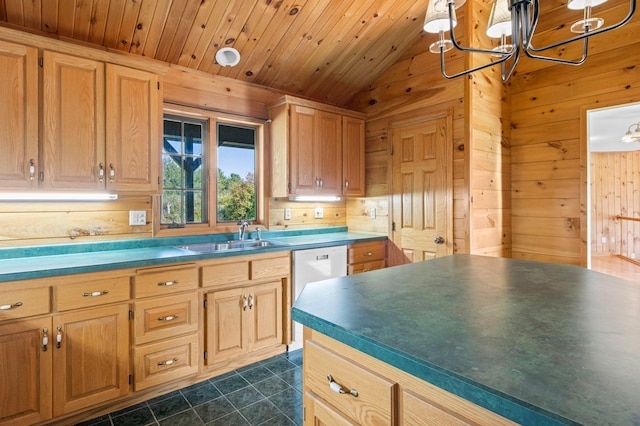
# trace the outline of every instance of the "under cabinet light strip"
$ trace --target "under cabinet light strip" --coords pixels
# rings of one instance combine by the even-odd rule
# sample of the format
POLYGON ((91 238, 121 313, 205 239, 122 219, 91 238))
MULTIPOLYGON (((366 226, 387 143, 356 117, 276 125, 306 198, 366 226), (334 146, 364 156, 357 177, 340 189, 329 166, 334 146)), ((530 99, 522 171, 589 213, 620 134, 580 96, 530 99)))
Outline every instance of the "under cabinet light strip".
POLYGON ((114 200, 118 198, 118 194, 100 193, 35 193, 25 192, 23 193, 0 193, 0 201, 91 201, 114 200))
POLYGON ((290 196, 289 199, 290 201, 311 202, 332 202, 339 201, 341 197, 335 196, 315 196, 309 195, 311 196, 290 196))

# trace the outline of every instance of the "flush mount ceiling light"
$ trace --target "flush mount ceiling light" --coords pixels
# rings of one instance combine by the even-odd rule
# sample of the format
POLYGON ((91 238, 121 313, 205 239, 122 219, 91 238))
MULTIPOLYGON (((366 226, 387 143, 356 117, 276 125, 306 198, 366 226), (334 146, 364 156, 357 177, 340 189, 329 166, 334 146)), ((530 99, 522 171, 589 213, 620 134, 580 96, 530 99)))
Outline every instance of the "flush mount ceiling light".
POLYGON ((224 67, 228 66, 232 67, 237 65, 240 60, 240 53, 234 48, 226 47, 217 51, 215 56, 216 62, 220 65, 224 67))
POLYGON ((630 125, 625 135, 621 138, 621 142, 623 143, 627 143, 640 142, 640 122, 630 125), (635 131, 630 130, 634 127, 635 127, 635 131))
POLYGON ((571 25, 571 31, 578 34, 559 42, 537 48, 532 45, 532 41, 540 15, 539 0, 495 0, 486 31, 487 35, 492 38, 498 38, 502 41, 499 46, 493 49, 485 49, 465 47, 460 46, 456 40, 454 29, 457 25, 456 10, 467 0, 429 0, 423 28, 425 32, 439 34, 439 39, 430 46, 431 52, 440 54, 442 75, 448 79, 459 77, 500 63, 502 80, 506 81, 511 75, 522 53, 530 58, 562 64, 581 65, 586 59, 588 48, 588 37, 619 28, 629 22, 635 12, 636 0, 629 0, 629 10, 626 17, 614 25, 603 27, 604 19, 591 16, 592 8, 606 2, 608 0, 568 0, 567 5, 569 10, 583 10, 583 19, 571 25), (487 54, 499 59, 453 75, 448 75, 445 71, 445 60, 444 53, 454 47, 464 52, 487 54), (582 57, 577 60, 566 60, 555 57, 540 56, 539 53, 581 40, 583 41, 582 57), (449 39, 445 38, 445 31, 449 31, 449 39), (506 42, 509 36, 510 42, 506 42))

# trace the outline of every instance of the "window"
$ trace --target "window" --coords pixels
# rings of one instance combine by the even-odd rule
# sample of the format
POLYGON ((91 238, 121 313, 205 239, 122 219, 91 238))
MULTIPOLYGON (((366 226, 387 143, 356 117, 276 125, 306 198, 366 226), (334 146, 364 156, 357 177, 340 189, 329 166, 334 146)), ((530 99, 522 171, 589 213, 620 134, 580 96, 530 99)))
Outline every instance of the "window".
POLYGON ((163 152, 163 188, 161 204, 160 228, 203 228, 201 232, 212 232, 211 227, 221 227, 224 231, 235 230, 238 220, 258 221, 260 217, 258 201, 261 193, 259 178, 256 174, 260 160, 261 132, 261 123, 236 122, 222 118, 187 112, 197 118, 165 114, 164 119, 163 152))
POLYGON ((170 116, 164 116, 163 149, 163 184, 161 225, 175 226, 184 224, 207 223, 207 191, 204 171, 206 166, 204 144, 206 137, 207 125, 206 121, 170 116))
POLYGON ((244 219, 253 221, 256 219, 255 156, 255 129, 228 124, 218 123, 217 134, 217 171, 217 222, 223 222, 236 221, 244 219))

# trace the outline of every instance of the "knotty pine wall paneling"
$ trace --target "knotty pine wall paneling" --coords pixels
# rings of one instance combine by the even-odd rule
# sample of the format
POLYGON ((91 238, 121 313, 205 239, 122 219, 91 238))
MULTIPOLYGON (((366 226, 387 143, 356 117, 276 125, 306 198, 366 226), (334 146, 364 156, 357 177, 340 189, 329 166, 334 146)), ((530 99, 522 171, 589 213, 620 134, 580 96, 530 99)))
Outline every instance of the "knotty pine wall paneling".
MULTIPOLYGON (((589 56, 582 66, 555 65, 523 58, 517 66, 515 75, 509 80, 512 124, 512 193, 513 257, 517 258, 587 266, 587 153, 586 114, 587 110, 640 101, 640 14, 636 13, 632 21, 622 28, 591 38, 589 45, 589 56)), ((610 24, 619 20, 628 4, 608 7, 604 5, 598 6, 598 14, 610 24)), ((566 6, 553 1, 543 5, 543 12, 553 19, 567 19, 566 6)), ((549 53, 568 58, 579 57, 580 46, 566 46, 549 53)), ((558 37, 550 31, 542 31, 538 42, 540 46, 558 37)), ((553 27, 549 22, 542 30, 553 27)))
POLYGON ((625 220, 617 220, 615 216, 622 216, 640 219, 640 150, 630 152, 599 152, 590 154, 591 170, 591 252, 592 256, 617 254, 633 259, 640 259, 640 222, 625 220))
MULTIPOLYGON (((493 66, 474 73, 466 79, 468 96, 469 153, 468 158, 468 183, 470 195, 469 213, 470 219, 470 253, 501 257, 511 257, 512 242, 511 237, 511 172, 510 109, 508 92, 502 81, 500 67, 493 66)), ((474 29, 485 28, 491 9, 492 1, 475 1, 470 9, 470 19, 466 21, 465 30, 473 33, 472 43, 474 47, 486 47, 492 45, 492 41, 483 32, 474 29)), ((473 68, 487 63, 492 59, 487 55, 468 55, 468 67, 473 68)))

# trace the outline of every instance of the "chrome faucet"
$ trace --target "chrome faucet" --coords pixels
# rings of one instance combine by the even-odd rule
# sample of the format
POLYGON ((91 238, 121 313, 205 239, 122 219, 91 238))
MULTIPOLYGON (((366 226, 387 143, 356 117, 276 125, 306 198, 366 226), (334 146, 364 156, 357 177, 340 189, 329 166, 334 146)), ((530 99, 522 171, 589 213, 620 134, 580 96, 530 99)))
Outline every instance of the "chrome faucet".
POLYGON ((239 240, 241 240, 241 241, 245 239, 246 232, 246 228, 250 225, 249 221, 245 220, 242 220, 237 223, 239 226, 239 240))
POLYGON ((256 226, 255 230, 257 234, 257 240, 260 241, 261 239, 261 235, 262 229, 258 226, 256 226))

